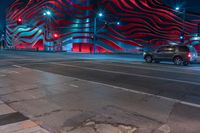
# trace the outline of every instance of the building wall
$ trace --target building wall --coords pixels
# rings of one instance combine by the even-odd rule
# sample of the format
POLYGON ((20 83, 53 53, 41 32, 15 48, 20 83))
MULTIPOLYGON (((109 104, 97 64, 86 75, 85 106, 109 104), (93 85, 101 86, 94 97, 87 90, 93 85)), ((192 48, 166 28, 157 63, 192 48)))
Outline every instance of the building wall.
POLYGON ((195 45, 199 51, 199 42, 190 34, 196 32, 198 25, 191 21, 184 21, 181 13, 174 11, 163 4, 161 0, 95 0, 28 0, 27 1, 21 0, 16 0, 11 6, 7 15, 7 26, 6 31, 7 39, 7 48, 34 49, 40 50, 57 51, 65 50, 75 52, 86 52, 84 53, 94 52, 94 17, 97 16, 98 12, 101 12, 105 15, 101 18, 97 18, 97 29, 98 33, 96 39, 95 44, 97 52, 135 52, 144 47, 153 48, 161 45, 180 43, 180 36, 184 31, 185 39, 185 44, 195 45), (42 14, 46 11, 50 11, 52 16, 45 16, 42 14), (20 18, 22 19, 22 23, 16 22, 20 18), (120 25, 115 24, 120 20, 120 25), (56 38, 54 34, 58 35, 56 38))

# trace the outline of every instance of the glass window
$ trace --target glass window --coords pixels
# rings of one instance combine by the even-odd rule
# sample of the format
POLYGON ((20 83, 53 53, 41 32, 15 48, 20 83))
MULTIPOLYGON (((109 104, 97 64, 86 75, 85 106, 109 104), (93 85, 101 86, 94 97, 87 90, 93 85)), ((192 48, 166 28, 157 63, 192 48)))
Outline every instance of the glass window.
POLYGON ((179 48, 178 48, 180 52, 189 52, 189 48, 186 46, 179 46, 179 48))
POLYGON ((160 47, 162 48, 159 48, 157 52, 164 52, 165 51, 165 47, 160 47))
POLYGON ((170 46, 165 46, 167 47, 162 47, 158 49, 158 52, 174 52, 175 50, 175 48, 170 46))
POLYGON ((196 49, 192 46, 188 46, 190 50, 190 52, 192 52, 196 53, 196 49))
POLYGON ((167 47, 165 49, 166 52, 174 52, 175 50, 175 48, 171 46, 167 47))

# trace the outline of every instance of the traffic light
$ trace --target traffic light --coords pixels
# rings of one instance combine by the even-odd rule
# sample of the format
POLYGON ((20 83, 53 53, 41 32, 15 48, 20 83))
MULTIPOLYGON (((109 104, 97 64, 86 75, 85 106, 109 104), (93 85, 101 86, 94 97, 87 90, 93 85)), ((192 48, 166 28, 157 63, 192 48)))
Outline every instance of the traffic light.
POLYGON ((104 22, 105 28, 108 28, 109 26, 108 22, 104 22))
POLYGON ((60 36, 56 33, 54 33, 53 36, 54 39, 56 39, 60 36))
POLYGON ((17 24, 20 25, 21 25, 23 21, 22 18, 18 18, 17 20, 17 24))

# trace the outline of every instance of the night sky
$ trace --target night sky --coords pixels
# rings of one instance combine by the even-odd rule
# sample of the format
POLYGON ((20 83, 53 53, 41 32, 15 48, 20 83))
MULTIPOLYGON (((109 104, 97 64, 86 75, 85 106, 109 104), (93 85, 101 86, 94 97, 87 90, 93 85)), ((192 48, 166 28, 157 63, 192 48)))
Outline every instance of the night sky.
MULTIPOLYGON (((178 6, 180 5, 184 7, 185 9, 186 7, 186 10, 200 13, 200 0, 163 0, 166 4, 171 6, 172 7, 176 7, 178 4, 178 6)), ((0 0, 0 32, 2 31, 5 24, 5 13, 8 6, 13 0, 0 0)))
POLYGON ((200 0, 163 0, 167 5, 171 5, 170 6, 175 8, 177 6, 183 6, 181 7, 186 8, 186 10, 191 11, 196 13, 200 13, 200 0))
POLYGON ((7 7, 8 7, 13 0, 0 0, 0 34, 4 28, 5 22, 5 15, 7 7))

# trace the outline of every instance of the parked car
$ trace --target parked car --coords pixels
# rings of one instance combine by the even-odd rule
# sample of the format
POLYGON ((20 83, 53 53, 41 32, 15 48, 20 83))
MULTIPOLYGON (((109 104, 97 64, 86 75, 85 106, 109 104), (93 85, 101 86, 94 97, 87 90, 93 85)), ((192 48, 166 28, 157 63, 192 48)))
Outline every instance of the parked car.
POLYGON ((153 63, 151 62, 159 63, 161 61, 172 61, 177 65, 187 65, 192 62, 197 60, 198 56, 198 55, 194 47, 192 46, 180 45, 177 45, 173 46, 161 46, 161 47, 151 51, 148 51, 144 52, 144 58, 147 63, 153 63))

